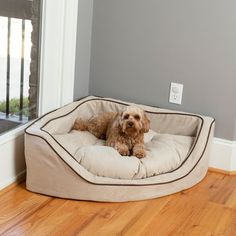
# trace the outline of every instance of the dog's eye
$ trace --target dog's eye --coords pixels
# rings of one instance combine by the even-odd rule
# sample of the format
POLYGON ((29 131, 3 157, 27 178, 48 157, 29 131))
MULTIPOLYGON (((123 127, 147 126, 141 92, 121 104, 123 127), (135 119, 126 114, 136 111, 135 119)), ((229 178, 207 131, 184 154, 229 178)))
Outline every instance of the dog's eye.
POLYGON ((124 119, 128 119, 129 118, 129 114, 126 114, 124 117, 124 119))
POLYGON ((135 115, 134 117, 136 120, 140 120, 140 116, 139 115, 135 115))

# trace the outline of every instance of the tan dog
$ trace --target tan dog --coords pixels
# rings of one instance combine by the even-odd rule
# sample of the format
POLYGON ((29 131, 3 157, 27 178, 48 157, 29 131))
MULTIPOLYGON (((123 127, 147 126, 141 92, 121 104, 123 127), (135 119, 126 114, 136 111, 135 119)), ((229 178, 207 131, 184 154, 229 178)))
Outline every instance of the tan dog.
POLYGON ((148 132, 150 127, 150 122, 145 113, 141 108, 134 106, 128 106, 124 112, 120 113, 116 113, 110 112, 104 113, 98 116, 94 117, 87 121, 78 118, 75 122, 73 129, 84 131, 88 131, 94 135, 98 138, 102 139, 106 139, 106 145, 115 148, 121 155, 126 156, 133 155, 139 158, 146 157, 144 142, 144 133, 148 132))

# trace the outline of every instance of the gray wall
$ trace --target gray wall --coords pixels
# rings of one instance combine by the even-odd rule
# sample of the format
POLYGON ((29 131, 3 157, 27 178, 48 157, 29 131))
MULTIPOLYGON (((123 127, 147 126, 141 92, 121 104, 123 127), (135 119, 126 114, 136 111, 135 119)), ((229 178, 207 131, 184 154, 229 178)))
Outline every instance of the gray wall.
POLYGON ((123 0, 95 0, 94 5, 91 60, 89 93, 92 94, 111 97, 179 110, 199 113, 215 117, 217 124, 215 136, 232 140, 236 138, 236 26, 236 0, 123 0), (182 105, 172 105, 168 103, 169 87, 171 81, 183 83, 184 89, 182 105))
POLYGON ((89 94, 89 82, 90 66, 91 44, 92 23, 93 7, 93 0, 79 0, 78 5, 78 16, 77 33, 77 37, 76 60, 75 72, 74 95, 74 100, 76 100, 89 94))

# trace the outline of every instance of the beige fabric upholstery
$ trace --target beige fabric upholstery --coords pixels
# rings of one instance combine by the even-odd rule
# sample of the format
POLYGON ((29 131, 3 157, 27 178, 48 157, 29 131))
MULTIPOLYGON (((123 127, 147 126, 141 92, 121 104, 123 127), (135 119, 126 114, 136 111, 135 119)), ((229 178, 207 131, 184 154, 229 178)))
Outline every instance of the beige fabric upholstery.
POLYGON ((97 176, 114 178, 117 179, 138 179, 145 178, 168 172, 178 167, 187 156, 188 152, 189 152, 193 142, 193 138, 189 136, 185 136, 165 134, 159 134, 151 130, 149 133, 145 134, 145 144, 147 152, 146 158, 139 159, 136 157, 123 157, 113 148, 104 146, 104 141, 98 139, 88 132, 84 132, 72 130, 71 132, 66 134, 54 135, 54 138, 72 154, 81 166, 82 166, 88 171, 97 176))
POLYGON ((146 135, 145 140, 148 151, 148 157, 140 160, 134 157, 121 157, 114 153, 113 149, 103 146, 103 141, 97 139, 89 133, 76 131, 71 131, 74 122, 77 117, 88 118, 103 111, 118 111, 130 103, 106 98, 88 97, 79 101, 67 105, 40 118, 26 129, 25 140, 25 152, 27 168, 27 188, 32 191, 54 196, 78 199, 83 199, 99 201, 126 201, 152 198, 167 195, 190 187, 199 182, 206 174, 212 137, 214 129, 214 119, 203 116, 140 105, 147 113, 151 121, 151 132, 146 135))

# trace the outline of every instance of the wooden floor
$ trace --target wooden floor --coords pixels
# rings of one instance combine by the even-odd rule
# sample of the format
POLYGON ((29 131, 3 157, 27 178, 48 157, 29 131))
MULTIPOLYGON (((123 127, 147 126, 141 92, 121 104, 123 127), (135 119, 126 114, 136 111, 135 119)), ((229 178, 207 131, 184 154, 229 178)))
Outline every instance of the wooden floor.
POLYGON ((236 236, 236 176, 230 176, 214 173, 208 173, 207 177, 198 185, 188 190, 169 196, 157 199, 145 201, 121 203, 102 203, 59 199, 32 193, 26 190, 24 183, 13 188, 0 192, 0 235, 15 236, 27 235, 34 236, 54 235, 58 236, 77 235, 101 235, 105 236, 110 235, 158 235, 162 236, 169 235, 184 235, 188 236, 193 235, 201 236, 216 235, 223 235, 236 236))

